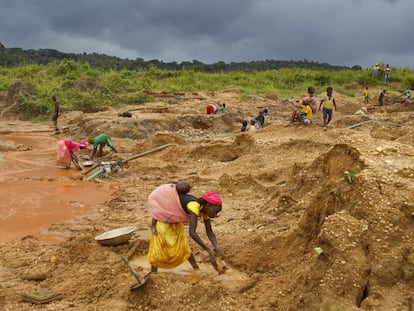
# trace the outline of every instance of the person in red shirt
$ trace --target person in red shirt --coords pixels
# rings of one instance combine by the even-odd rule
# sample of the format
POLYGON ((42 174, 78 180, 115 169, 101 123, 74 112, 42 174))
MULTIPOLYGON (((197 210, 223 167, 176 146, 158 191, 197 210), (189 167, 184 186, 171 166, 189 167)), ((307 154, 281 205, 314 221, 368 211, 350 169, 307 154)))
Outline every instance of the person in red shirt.
POLYGON ((218 110, 218 108, 213 104, 208 104, 206 107, 206 113, 209 114, 215 114, 218 110))

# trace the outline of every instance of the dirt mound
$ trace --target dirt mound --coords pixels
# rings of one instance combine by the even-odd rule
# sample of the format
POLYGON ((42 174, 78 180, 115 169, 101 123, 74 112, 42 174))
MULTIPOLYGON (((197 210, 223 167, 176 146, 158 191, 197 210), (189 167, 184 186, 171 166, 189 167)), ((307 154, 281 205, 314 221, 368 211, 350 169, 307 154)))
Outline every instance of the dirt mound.
POLYGON ((215 140, 209 143, 201 144, 194 149, 189 156, 193 157, 197 157, 200 159, 207 159, 215 161, 226 162, 234 161, 244 154, 250 154, 255 147, 255 141, 250 137, 245 137, 239 134, 234 141, 230 143, 226 141, 219 141, 215 140))
POLYGON ((19 104, 19 100, 22 98, 29 97, 33 96, 36 92, 35 88, 31 83, 25 82, 17 82, 10 86, 7 91, 7 95, 4 95, 0 97, 1 108, 0 115, 1 118, 6 117, 15 117, 15 112, 12 111, 14 107, 19 104))
POLYGON ((100 89, 100 86, 96 80, 92 78, 88 77, 82 77, 75 81, 74 86, 78 88, 80 91, 84 92, 91 91, 95 90, 100 89))
MULTIPOLYGON (((343 192, 347 190, 344 184, 345 172, 350 171, 357 173, 363 170, 364 164, 360 158, 360 154, 356 149, 344 144, 337 144, 330 149, 327 153, 322 155, 313 162, 308 168, 304 169, 307 172, 315 172, 310 174, 302 174, 298 172, 298 178, 295 178, 294 182, 297 186, 297 192, 299 196, 306 197, 309 199, 304 203, 309 205, 305 207, 303 215, 299 223, 299 227, 308 241, 308 243, 312 242, 317 237, 324 222, 327 217, 336 212, 341 208, 348 208, 343 206, 340 201, 343 192)), ((356 182, 351 179, 347 182, 356 182)))
MULTIPOLYGON (((82 113, 63 114, 62 120, 70 129, 70 136, 81 138, 107 132, 119 150, 116 158, 124 159, 156 149, 146 155, 129 161, 120 172, 100 176, 95 182, 117 182, 112 199, 96 208, 96 213, 67 223, 53 225, 51 230, 71 232, 71 238, 59 245, 46 245, 30 237, 1 244, 0 271, 2 278, 0 301, 9 310, 32 310, 37 307, 20 302, 19 293, 41 286, 64 292, 64 299, 50 304, 50 308, 62 310, 150 310, 180 310, 184 304, 187 309, 208 310, 405 310, 414 285, 414 253, 412 246, 414 235, 413 149, 412 145, 413 125, 411 107, 402 112, 394 106, 367 106, 367 116, 354 115, 364 98, 335 94, 338 106, 331 128, 324 130, 321 126, 322 115, 316 114, 314 126, 305 127, 289 123, 288 119, 296 103, 280 101, 276 98, 253 96, 243 99, 238 91, 230 89, 218 92, 178 93, 151 93, 158 101, 90 114, 82 113), (149 243, 150 221, 146 205, 148 195, 157 185, 187 179, 192 185, 191 194, 200 195, 206 191, 218 191, 223 198, 223 212, 212 221, 214 230, 226 256, 227 273, 219 275, 211 268, 207 254, 191 240, 193 252, 201 267, 200 273, 184 265, 178 270, 162 271, 155 275, 139 290, 130 291, 128 287, 136 282, 120 256, 127 256, 139 273, 143 274, 150 270, 145 258, 149 243), (129 242, 120 246, 104 247, 94 241, 95 236, 105 231, 133 224, 138 228, 129 242), (258 107, 267 107, 269 111, 265 127, 254 132, 240 132, 240 121, 257 115, 258 107), (226 102, 225 114, 205 115, 205 104, 226 102), (29 271, 45 273, 47 278, 37 283, 18 278, 29 271), (120 118, 119 111, 132 111, 132 118, 120 118)), ((8 143, 2 143, 5 152, 9 152, 8 143)), ((207 239, 200 225, 199 231, 203 239, 207 239)))
POLYGON ((33 147, 23 144, 16 144, 12 141, 0 141, 0 151, 4 152, 15 151, 20 151, 31 150, 32 148, 33 147))
POLYGON ((18 101, 19 96, 30 96, 34 94, 35 94, 35 90, 34 86, 30 83, 26 82, 16 82, 16 83, 10 86, 8 90, 8 102, 10 105, 18 101))

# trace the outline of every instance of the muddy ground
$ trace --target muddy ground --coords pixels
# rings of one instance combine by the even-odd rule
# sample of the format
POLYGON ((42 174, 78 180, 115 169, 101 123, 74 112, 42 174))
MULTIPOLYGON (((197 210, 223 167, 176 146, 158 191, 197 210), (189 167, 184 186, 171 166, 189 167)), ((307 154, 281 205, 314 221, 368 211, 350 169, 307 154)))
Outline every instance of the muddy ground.
MULTIPOLYGON (((348 97, 334 92, 338 106, 331 129, 323 130, 320 114, 311 127, 289 124, 288 118, 296 103, 280 99, 255 96, 243 99, 237 90, 231 89, 216 93, 160 94, 157 102, 88 114, 78 112, 64 113, 59 120, 68 132, 60 137, 83 138, 105 132, 111 135, 119 153, 106 155, 115 159, 124 159, 166 144, 177 144, 128 162, 121 172, 99 176, 91 181, 78 173, 62 178, 83 179, 84 183, 116 183, 110 200, 96 206, 93 214, 49 227, 51 231, 64 232, 70 236, 59 244, 48 244, 30 235, 0 243, 0 303, 2 310, 320 310, 408 310, 414 287, 414 182, 413 147, 414 109, 397 103, 376 106, 377 90, 370 88, 372 97, 365 116, 354 115, 363 101, 361 87, 357 97, 348 97), (125 255, 142 276, 150 270, 145 258, 149 242, 150 219, 146 204, 148 194, 160 184, 178 181, 185 178, 193 185, 191 194, 200 195, 206 191, 219 191, 224 201, 222 214, 213 221, 213 227, 226 256, 227 273, 220 275, 211 268, 206 253, 191 241, 191 245, 202 270, 196 273, 186 264, 171 271, 163 269, 138 290, 129 290, 137 282, 120 256, 125 255), (129 243, 117 246, 102 246, 94 240, 95 236, 105 231, 124 226, 137 226, 129 243), (63 299, 38 306, 21 301, 21 294, 41 288, 53 289, 63 294, 63 299), (259 105, 269 109, 265 127, 255 132, 240 133, 241 121, 257 114, 259 105), (227 103, 227 113, 208 116, 204 113, 206 104, 219 101, 227 103), (132 118, 119 118, 118 113, 127 110, 132 111, 132 118), (24 276, 43 275, 45 280, 24 280, 24 276), (323 249, 321 255, 314 252, 316 247, 323 249)), ((30 125, 3 116, 2 134, 16 133, 30 125)), ((52 129, 52 123, 30 124, 31 128, 39 127, 52 129)), ((42 137, 49 136, 49 132, 33 132, 42 137)), ((197 230, 205 237, 202 224, 197 230)), ((2 153, 11 151, 3 147, 2 153)))

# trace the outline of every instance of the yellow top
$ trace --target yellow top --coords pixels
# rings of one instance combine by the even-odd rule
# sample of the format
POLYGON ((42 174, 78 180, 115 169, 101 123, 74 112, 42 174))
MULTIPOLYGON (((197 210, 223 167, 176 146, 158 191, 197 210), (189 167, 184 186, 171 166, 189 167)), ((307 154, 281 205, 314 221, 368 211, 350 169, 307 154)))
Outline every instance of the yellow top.
POLYGON ((305 105, 302 109, 301 112, 305 114, 306 114, 307 119, 310 121, 311 121, 313 116, 312 109, 309 105, 305 105))
POLYGON ((323 101, 324 107, 324 108, 328 109, 332 109, 334 106, 334 100, 333 96, 329 97, 328 95, 327 97, 325 97, 323 101))
POLYGON ((194 201, 190 201, 187 205, 187 209, 195 214, 200 217, 200 216, 204 218, 205 219, 209 218, 209 217, 201 212, 201 209, 202 207, 198 202, 194 201))

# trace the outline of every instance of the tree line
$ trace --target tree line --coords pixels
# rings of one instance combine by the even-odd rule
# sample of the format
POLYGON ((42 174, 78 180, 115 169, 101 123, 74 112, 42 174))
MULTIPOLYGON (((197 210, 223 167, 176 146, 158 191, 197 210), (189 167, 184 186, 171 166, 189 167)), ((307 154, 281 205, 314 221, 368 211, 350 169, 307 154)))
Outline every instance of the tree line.
POLYGON ((9 67, 15 67, 28 64, 45 65, 52 62, 59 62, 63 60, 71 60, 83 63, 87 63, 93 68, 101 70, 145 70, 151 68, 156 68, 164 70, 175 70, 190 69, 195 71, 208 72, 253 71, 262 71, 285 68, 313 69, 334 70, 345 70, 349 69, 358 70, 362 70, 361 66, 357 65, 352 67, 342 66, 338 66, 306 60, 295 61, 291 60, 267 60, 243 62, 237 62, 226 63, 221 61, 211 64, 205 64, 196 60, 178 63, 176 62, 164 62, 161 60, 152 60, 146 61, 140 57, 133 60, 120 58, 103 54, 93 53, 90 54, 86 53, 79 54, 71 53, 65 53, 52 49, 25 50, 21 48, 6 48, 0 41, 0 66, 9 67))

